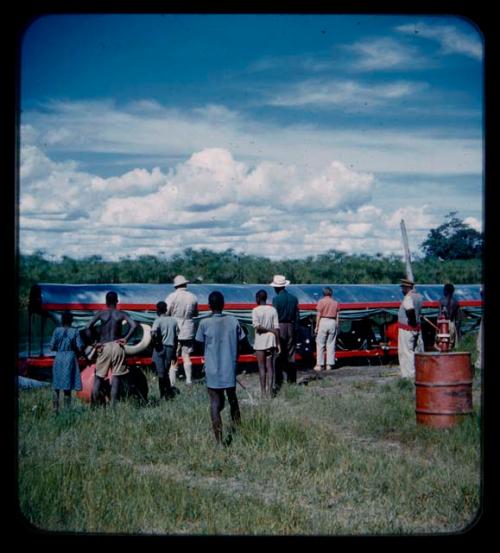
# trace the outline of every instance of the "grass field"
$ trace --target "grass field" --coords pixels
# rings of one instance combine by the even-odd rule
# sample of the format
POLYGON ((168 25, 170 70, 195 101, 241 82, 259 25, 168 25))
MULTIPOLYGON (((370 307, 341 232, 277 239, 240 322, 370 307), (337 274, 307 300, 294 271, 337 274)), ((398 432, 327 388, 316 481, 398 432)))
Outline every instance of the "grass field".
MULTIPOLYGON (((480 425, 480 377, 474 379, 474 414, 452 429, 435 430, 415 425, 415 390, 412 383, 399 379, 397 366, 340 368, 319 380, 311 380, 308 385, 284 386, 279 396, 271 401, 259 401, 257 374, 243 374, 238 377, 247 389, 237 388, 243 422, 229 447, 216 447, 211 431, 205 385, 200 381, 189 388, 180 383, 181 394, 173 401, 159 403, 155 376, 147 372, 150 389, 149 403, 142 406, 131 400, 120 402, 115 409, 92 409, 75 398, 71 408, 53 415, 49 389, 19 391, 19 497, 21 513, 36 527, 58 532, 215 535, 368 535, 419 534, 460 532, 473 523, 480 507, 481 482, 480 425)), ((227 406, 223 413, 226 430, 229 413, 227 406)))

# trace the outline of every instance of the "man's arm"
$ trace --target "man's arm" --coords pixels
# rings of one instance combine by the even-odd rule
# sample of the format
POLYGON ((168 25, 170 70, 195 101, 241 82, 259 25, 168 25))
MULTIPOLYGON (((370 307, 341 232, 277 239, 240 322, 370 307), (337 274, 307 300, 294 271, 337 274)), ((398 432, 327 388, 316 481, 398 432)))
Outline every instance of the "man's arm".
POLYGON ((98 311, 92 318, 88 324, 86 326, 87 329, 92 329, 100 319, 101 317, 101 311, 98 311))
POLYGON ((415 305, 411 293, 406 295, 403 301, 403 307, 405 310, 408 321, 409 326, 417 328, 418 322, 416 316, 415 305))
MULTIPOLYGON (((92 317, 91 321, 87 324, 86 329, 91 330, 97 323, 97 322, 101 320, 102 316, 102 311, 99 311, 92 317)), ((98 339, 94 338, 93 346, 96 348, 100 348, 102 345, 99 341, 98 339)))
POLYGON ((138 325, 127 313, 122 311, 121 313, 126 322, 129 324, 129 330, 125 337, 119 339, 118 341, 123 344, 127 343, 129 339, 132 335, 136 329, 138 325))
POLYGON ((314 334, 317 335, 319 330, 319 325, 321 318, 321 306, 318 301, 316 312, 316 321, 314 330, 314 334))
POLYGON ((317 336, 319 329, 319 324, 321 319, 321 315, 320 311, 317 311, 316 318, 316 323, 315 325, 314 332, 317 336))
POLYGON ((407 309, 406 312, 407 317, 409 326, 416 327, 417 327, 417 325, 416 314, 415 309, 407 309))
POLYGON ((299 328, 300 324, 300 311, 298 303, 298 300, 296 300, 295 307, 295 331, 297 332, 299 328))

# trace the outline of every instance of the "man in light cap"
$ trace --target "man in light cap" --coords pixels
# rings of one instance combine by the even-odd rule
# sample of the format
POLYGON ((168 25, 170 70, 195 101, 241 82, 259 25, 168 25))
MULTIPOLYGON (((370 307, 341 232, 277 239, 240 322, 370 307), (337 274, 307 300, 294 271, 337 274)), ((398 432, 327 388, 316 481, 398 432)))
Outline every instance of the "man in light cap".
MULTIPOLYGON (((173 284, 176 290, 167 296, 165 300, 167 307, 167 315, 172 316, 176 319, 179 329, 177 355, 181 354, 183 361, 183 365, 186 378, 186 384, 191 384, 192 380, 192 364, 190 355, 193 350, 193 342, 195 331, 193 318, 198 315, 198 305, 196 296, 187 290, 187 284, 190 282, 182 275, 177 275, 174 279, 173 284)), ((176 360, 170 366, 169 376, 172 387, 175 385, 177 366, 176 360)))
POLYGON ((423 352, 423 342, 421 334, 420 322, 420 313, 423 301, 423 297, 414 290, 414 282, 405 278, 400 280, 401 289, 404 296, 399 308, 398 317, 398 356, 402 378, 414 378, 415 374, 415 352, 423 352))
POLYGON ((282 275, 275 275, 270 285, 273 287, 276 294, 272 301, 272 303, 278 313, 280 346, 280 352, 277 358, 275 380, 275 389, 274 394, 280 388, 283 381, 283 372, 287 373, 287 382, 291 384, 296 383, 297 373, 295 362, 295 356, 296 344, 295 339, 300 320, 298 302, 297 298, 284 288, 291 283, 282 275))

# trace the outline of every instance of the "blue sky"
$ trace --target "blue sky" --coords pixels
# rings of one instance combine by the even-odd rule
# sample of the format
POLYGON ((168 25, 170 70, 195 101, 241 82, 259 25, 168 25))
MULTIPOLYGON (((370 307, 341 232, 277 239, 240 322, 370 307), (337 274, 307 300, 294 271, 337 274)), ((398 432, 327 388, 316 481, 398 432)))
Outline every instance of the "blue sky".
POLYGON ((413 255, 418 255, 420 242, 453 210, 476 230, 481 230, 483 215, 483 56, 481 35, 471 22, 457 17, 362 15, 193 15, 109 15, 51 15, 35 20, 24 34, 21 68, 21 141, 19 247, 26 254, 42 248, 49 257, 99 255, 111 259, 148 254, 171 255, 187 247, 237 251, 277 258, 302 257, 336 249, 351 253, 402 253, 399 221, 404 218, 413 255))

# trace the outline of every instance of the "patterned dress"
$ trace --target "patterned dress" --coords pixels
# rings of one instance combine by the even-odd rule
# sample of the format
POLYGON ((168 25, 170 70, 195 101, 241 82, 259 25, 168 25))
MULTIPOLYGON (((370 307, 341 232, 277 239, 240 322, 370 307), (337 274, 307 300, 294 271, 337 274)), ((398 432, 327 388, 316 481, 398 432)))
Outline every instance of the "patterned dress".
POLYGON ((81 390, 82 388, 79 365, 77 359, 77 351, 83 349, 84 345, 80 337, 79 331, 75 328, 69 327, 58 327, 54 331, 50 344, 50 349, 57 352, 54 360, 53 367, 52 389, 57 390, 81 390))

